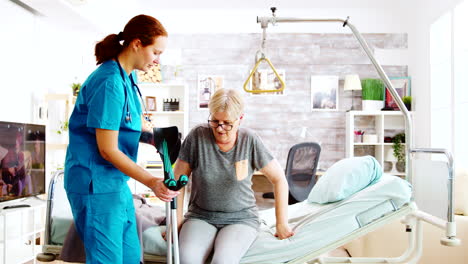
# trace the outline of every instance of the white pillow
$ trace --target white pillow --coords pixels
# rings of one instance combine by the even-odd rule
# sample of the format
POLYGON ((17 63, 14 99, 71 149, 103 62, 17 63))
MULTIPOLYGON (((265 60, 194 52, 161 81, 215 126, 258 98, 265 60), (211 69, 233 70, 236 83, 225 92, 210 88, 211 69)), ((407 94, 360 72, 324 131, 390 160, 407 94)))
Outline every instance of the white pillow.
POLYGON ((378 181, 382 175, 382 168, 375 158, 371 156, 365 156, 363 157, 355 157, 343 159, 332 165, 318 181, 311 191, 308 197, 308 202, 313 203, 318 203, 322 204, 340 201, 348 197, 370 185, 378 181))
POLYGON ((456 169, 455 172, 454 187, 453 191, 454 199, 454 213, 460 215, 468 215, 468 170, 463 168, 461 169, 456 169))

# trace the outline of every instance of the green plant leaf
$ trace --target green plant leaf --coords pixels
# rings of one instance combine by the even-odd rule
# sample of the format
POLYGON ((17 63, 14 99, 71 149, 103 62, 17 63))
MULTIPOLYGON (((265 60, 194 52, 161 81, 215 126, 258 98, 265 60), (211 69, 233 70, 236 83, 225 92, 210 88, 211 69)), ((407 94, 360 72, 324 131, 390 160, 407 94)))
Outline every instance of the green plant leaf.
POLYGON ((396 135, 395 136, 392 141, 393 141, 393 155, 397 158, 398 162, 405 162, 405 156, 406 152, 405 147, 401 144, 405 142, 405 133, 400 133, 396 135))
POLYGON ((383 101, 384 99, 384 83, 379 79, 363 79, 361 83, 362 83, 362 99, 365 100, 372 100, 383 101))
POLYGON ((404 96, 402 99, 403 103, 406 104, 411 104, 412 100, 412 97, 410 96, 404 96))

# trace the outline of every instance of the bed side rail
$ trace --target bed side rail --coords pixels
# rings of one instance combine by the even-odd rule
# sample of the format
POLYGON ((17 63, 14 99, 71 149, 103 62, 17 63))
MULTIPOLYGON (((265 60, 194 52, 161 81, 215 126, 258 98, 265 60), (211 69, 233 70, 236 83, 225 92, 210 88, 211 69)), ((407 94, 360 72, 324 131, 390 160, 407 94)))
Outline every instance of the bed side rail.
POLYGON ((421 153, 434 154, 443 154, 447 157, 448 177, 448 182, 447 186, 448 190, 448 200, 447 221, 445 225, 441 224, 441 219, 432 216, 421 212, 418 213, 418 217, 429 223, 430 223, 443 229, 445 229, 446 237, 441 238, 441 244, 447 246, 456 246, 460 245, 460 240, 456 236, 456 226, 454 214, 453 203, 453 191, 454 171, 453 158, 451 153, 447 149, 437 148, 413 148, 409 150, 411 154, 421 153))
POLYGON ((63 178, 63 170, 57 170, 53 175, 50 181, 48 190, 47 199, 46 219, 45 226, 45 234, 44 245, 49 245, 51 240, 51 231, 50 229, 52 222, 53 202, 55 189, 57 182, 63 178))

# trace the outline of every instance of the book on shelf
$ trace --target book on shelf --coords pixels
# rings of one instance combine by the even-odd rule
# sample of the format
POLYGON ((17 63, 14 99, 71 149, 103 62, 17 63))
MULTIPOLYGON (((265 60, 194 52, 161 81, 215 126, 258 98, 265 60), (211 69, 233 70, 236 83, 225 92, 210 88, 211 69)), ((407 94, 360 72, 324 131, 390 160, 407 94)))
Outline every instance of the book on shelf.
POLYGON ((154 169, 163 168, 163 164, 162 161, 148 161, 147 160, 145 168, 146 167, 148 169, 154 169))

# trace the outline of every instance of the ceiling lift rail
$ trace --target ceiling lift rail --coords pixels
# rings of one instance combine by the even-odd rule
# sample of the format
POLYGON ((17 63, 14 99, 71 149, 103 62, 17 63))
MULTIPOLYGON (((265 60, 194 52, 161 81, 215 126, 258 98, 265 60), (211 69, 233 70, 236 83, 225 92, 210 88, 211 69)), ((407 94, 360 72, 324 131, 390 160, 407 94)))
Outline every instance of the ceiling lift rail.
POLYGON ((251 93, 263 93, 282 92, 285 88, 285 83, 271 62, 266 56, 264 52, 266 39, 266 29, 268 25, 269 24, 262 24, 262 30, 263 28, 262 37, 262 42, 260 50, 257 51, 255 58, 255 65, 243 86, 245 91, 251 93), (266 61, 270 67, 273 71, 276 77, 279 81, 281 85, 281 89, 264 90, 260 90, 248 89, 249 83, 249 82, 252 78, 256 72, 262 61, 266 61))
MULTIPOLYGON (((413 148, 413 127, 412 118, 409 112, 382 67, 377 61, 367 43, 355 26, 349 23, 349 17, 346 19, 333 18, 335 19, 318 19, 302 18, 280 17, 275 16, 276 7, 271 7, 272 15, 271 17, 257 17, 257 23, 260 23, 263 30, 267 28, 268 24, 285 23, 319 22, 341 23, 343 27, 349 27, 375 68, 378 74, 385 84, 393 98, 395 100, 405 119, 405 139, 406 143, 405 146, 407 154, 405 158, 406 162, 406 170, 407 174, 406 178, 409 183, 413 185, 413 162, 409 155, 416 153, 436 153, 445 154, 448 159, 449 176, 448 181, 448 203, 449 201, 447 216, 448 214, 448 221, 446 227, 446 238, 441 239, 441 243, 447 245, 455 245, 459 244, 459 240, 456 237, 456 232, 453 208, 453 160, 450 152, 444 149, 420 148, 413 148)), ((414 200, 414 194, 411 199, 414 200)))

